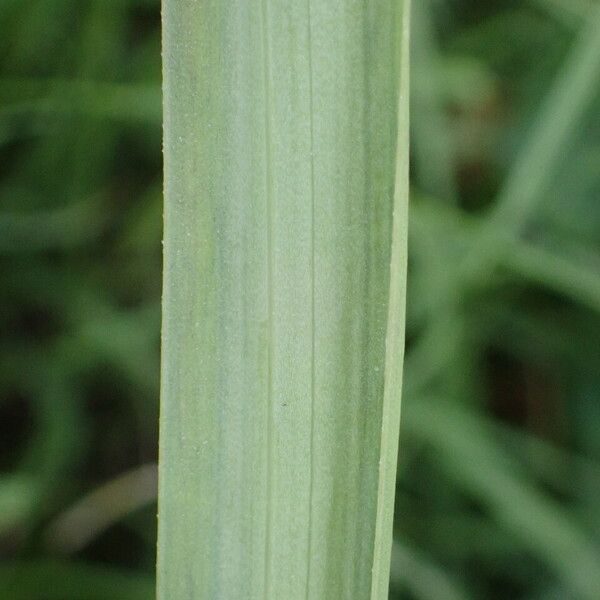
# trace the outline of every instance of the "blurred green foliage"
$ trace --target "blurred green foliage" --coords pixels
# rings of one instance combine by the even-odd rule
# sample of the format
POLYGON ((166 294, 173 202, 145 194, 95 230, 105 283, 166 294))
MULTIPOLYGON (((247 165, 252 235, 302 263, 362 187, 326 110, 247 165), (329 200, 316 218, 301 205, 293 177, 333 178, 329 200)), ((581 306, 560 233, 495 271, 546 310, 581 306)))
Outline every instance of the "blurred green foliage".
MULTIPOLYGON (((595 600, 600 597, 600 31, 600 9, 594 0, 415 0, 413 42, 413 191, 411 217, 408 347, 391 597, 420 600, 471 599, 595 600)), ((155 0, 3 0, 0 4, 0 584, 0 597, 9 600, 134 600, 152 597, 155 546, 154 463, 156 457, 161 231, 160 74, 159 8, 155 0)))

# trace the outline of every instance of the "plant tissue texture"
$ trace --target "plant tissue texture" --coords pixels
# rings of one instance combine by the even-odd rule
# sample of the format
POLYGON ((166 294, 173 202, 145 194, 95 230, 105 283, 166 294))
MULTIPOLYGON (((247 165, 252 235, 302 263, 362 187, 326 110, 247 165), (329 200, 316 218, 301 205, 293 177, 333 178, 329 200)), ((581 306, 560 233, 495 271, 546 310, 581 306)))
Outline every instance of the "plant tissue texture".
POLYGON ((407 207, 407 53, 408 3, 401 0, 163 0, 165 209, 163 340, 159 506, 158 593, 159 600, 336 599, 387 598, 403 350, 407 207))

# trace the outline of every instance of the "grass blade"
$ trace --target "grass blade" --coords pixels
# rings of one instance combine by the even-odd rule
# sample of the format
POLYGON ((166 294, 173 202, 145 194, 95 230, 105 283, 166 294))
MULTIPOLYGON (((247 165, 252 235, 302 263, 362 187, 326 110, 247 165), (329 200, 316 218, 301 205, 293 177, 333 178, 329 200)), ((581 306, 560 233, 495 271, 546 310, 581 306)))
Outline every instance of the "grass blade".
POLYGON ((553 87, 544 102, 529 138, 508 177, 485 224, 481 228, 475 243, 478 251, 471 253, 471 260, 466 260, 465 271, 470 274, 485 270, 502 251, 505 241, 504 237, 495 235, 495 230, 517 237, 536 210, 551 182, 552 176, 562 159, 565 146, 569 141, 595 96, 600 78, 600 5, 591 10, 589 17, 559 74, 553 87))
POLYGON ((406 421, 408 432, 418 436, 436 450, 452 476, 460 479, 467 490, 482 501, 488 510, 512 532, 512 534, 562 576, 565 584, 569 586, 574 597, 590 600, 596 599, 600 584, 596 548, 588 532, 582 529, 560 505, 540 492, 534 484, 527 480, 522 471, 491 437, 485 422, 459 408, 451 407, 446 403, 422 398, 418 403, 410 403, 409 417, 406 421))
POLYGON ((164 0, 163 11, 165 155, 165 254, 159 515, 158 599, 221 598, 387 598, 403 343, 406 240, 408 94, 407 1, 385 0, 374 5, 357 0, 258 3, 164 0))
POLYGON ((399 588, 406 588, 419 600, 468 600, 468 593, 444 571, 442 567, 432 562, 427 556, 411 547, 394 541, 392 557, 392 583, 399 588))

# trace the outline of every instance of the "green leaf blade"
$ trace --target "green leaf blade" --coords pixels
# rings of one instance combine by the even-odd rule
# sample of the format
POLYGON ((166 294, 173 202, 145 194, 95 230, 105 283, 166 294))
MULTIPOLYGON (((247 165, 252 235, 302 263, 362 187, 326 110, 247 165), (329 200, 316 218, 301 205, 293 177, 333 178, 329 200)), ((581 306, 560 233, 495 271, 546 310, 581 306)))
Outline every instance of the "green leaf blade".
MULTIPOLYGON (((373 7, 358 1, 292 3, 269 1, 260 4, 164 1, 165 128, 165 262, 159 504, 158 598, 380 598, 386 596, 394 480, 398 426, 394 408, 382 443, 384 371, 392 369, 390 404, 399 400, 403 312, 388 322, 388 311, 403 310, 399 298, 389 302, 395 179, 401 4, 390 0, 373 7), (396 362, 386 361, 386 332, 393 345, 396 362), (384 519, 383 529, 376 538, 376 518, 384 519), (380 454, 385 454, 385 469, 380 473, 380 454), (371 576, 377 563, 377 585, 371 576)), ((402 234, 394 252, 393 283, 403 297, 406 247, 402 234)), ((397 197, 397 218, 405 229, 406 180, 403 175, 397 197)), ((401 152, 406 163, 406 130, 401 130, 401 152)))

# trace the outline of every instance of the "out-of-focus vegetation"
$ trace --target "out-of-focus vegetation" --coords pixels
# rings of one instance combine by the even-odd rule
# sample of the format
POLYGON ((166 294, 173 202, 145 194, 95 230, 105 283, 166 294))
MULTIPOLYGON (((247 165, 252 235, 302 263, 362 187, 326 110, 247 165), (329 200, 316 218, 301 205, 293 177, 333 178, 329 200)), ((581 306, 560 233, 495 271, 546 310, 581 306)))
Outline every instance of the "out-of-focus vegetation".
MULTIPOLYGON (((416 600, 473 599, 593 600, 600 597, 600 58, 600 8, 594 0, 420 0, 413 3, 413 191, 411 213, 408 342, 391 597, 416 600)), ((152 598, 155 552, 155 478, 159 336, 161 200, 159 7, 154 0, 5 0, 0 3, 0 598, 11 600, 139 600, 152 598)))

